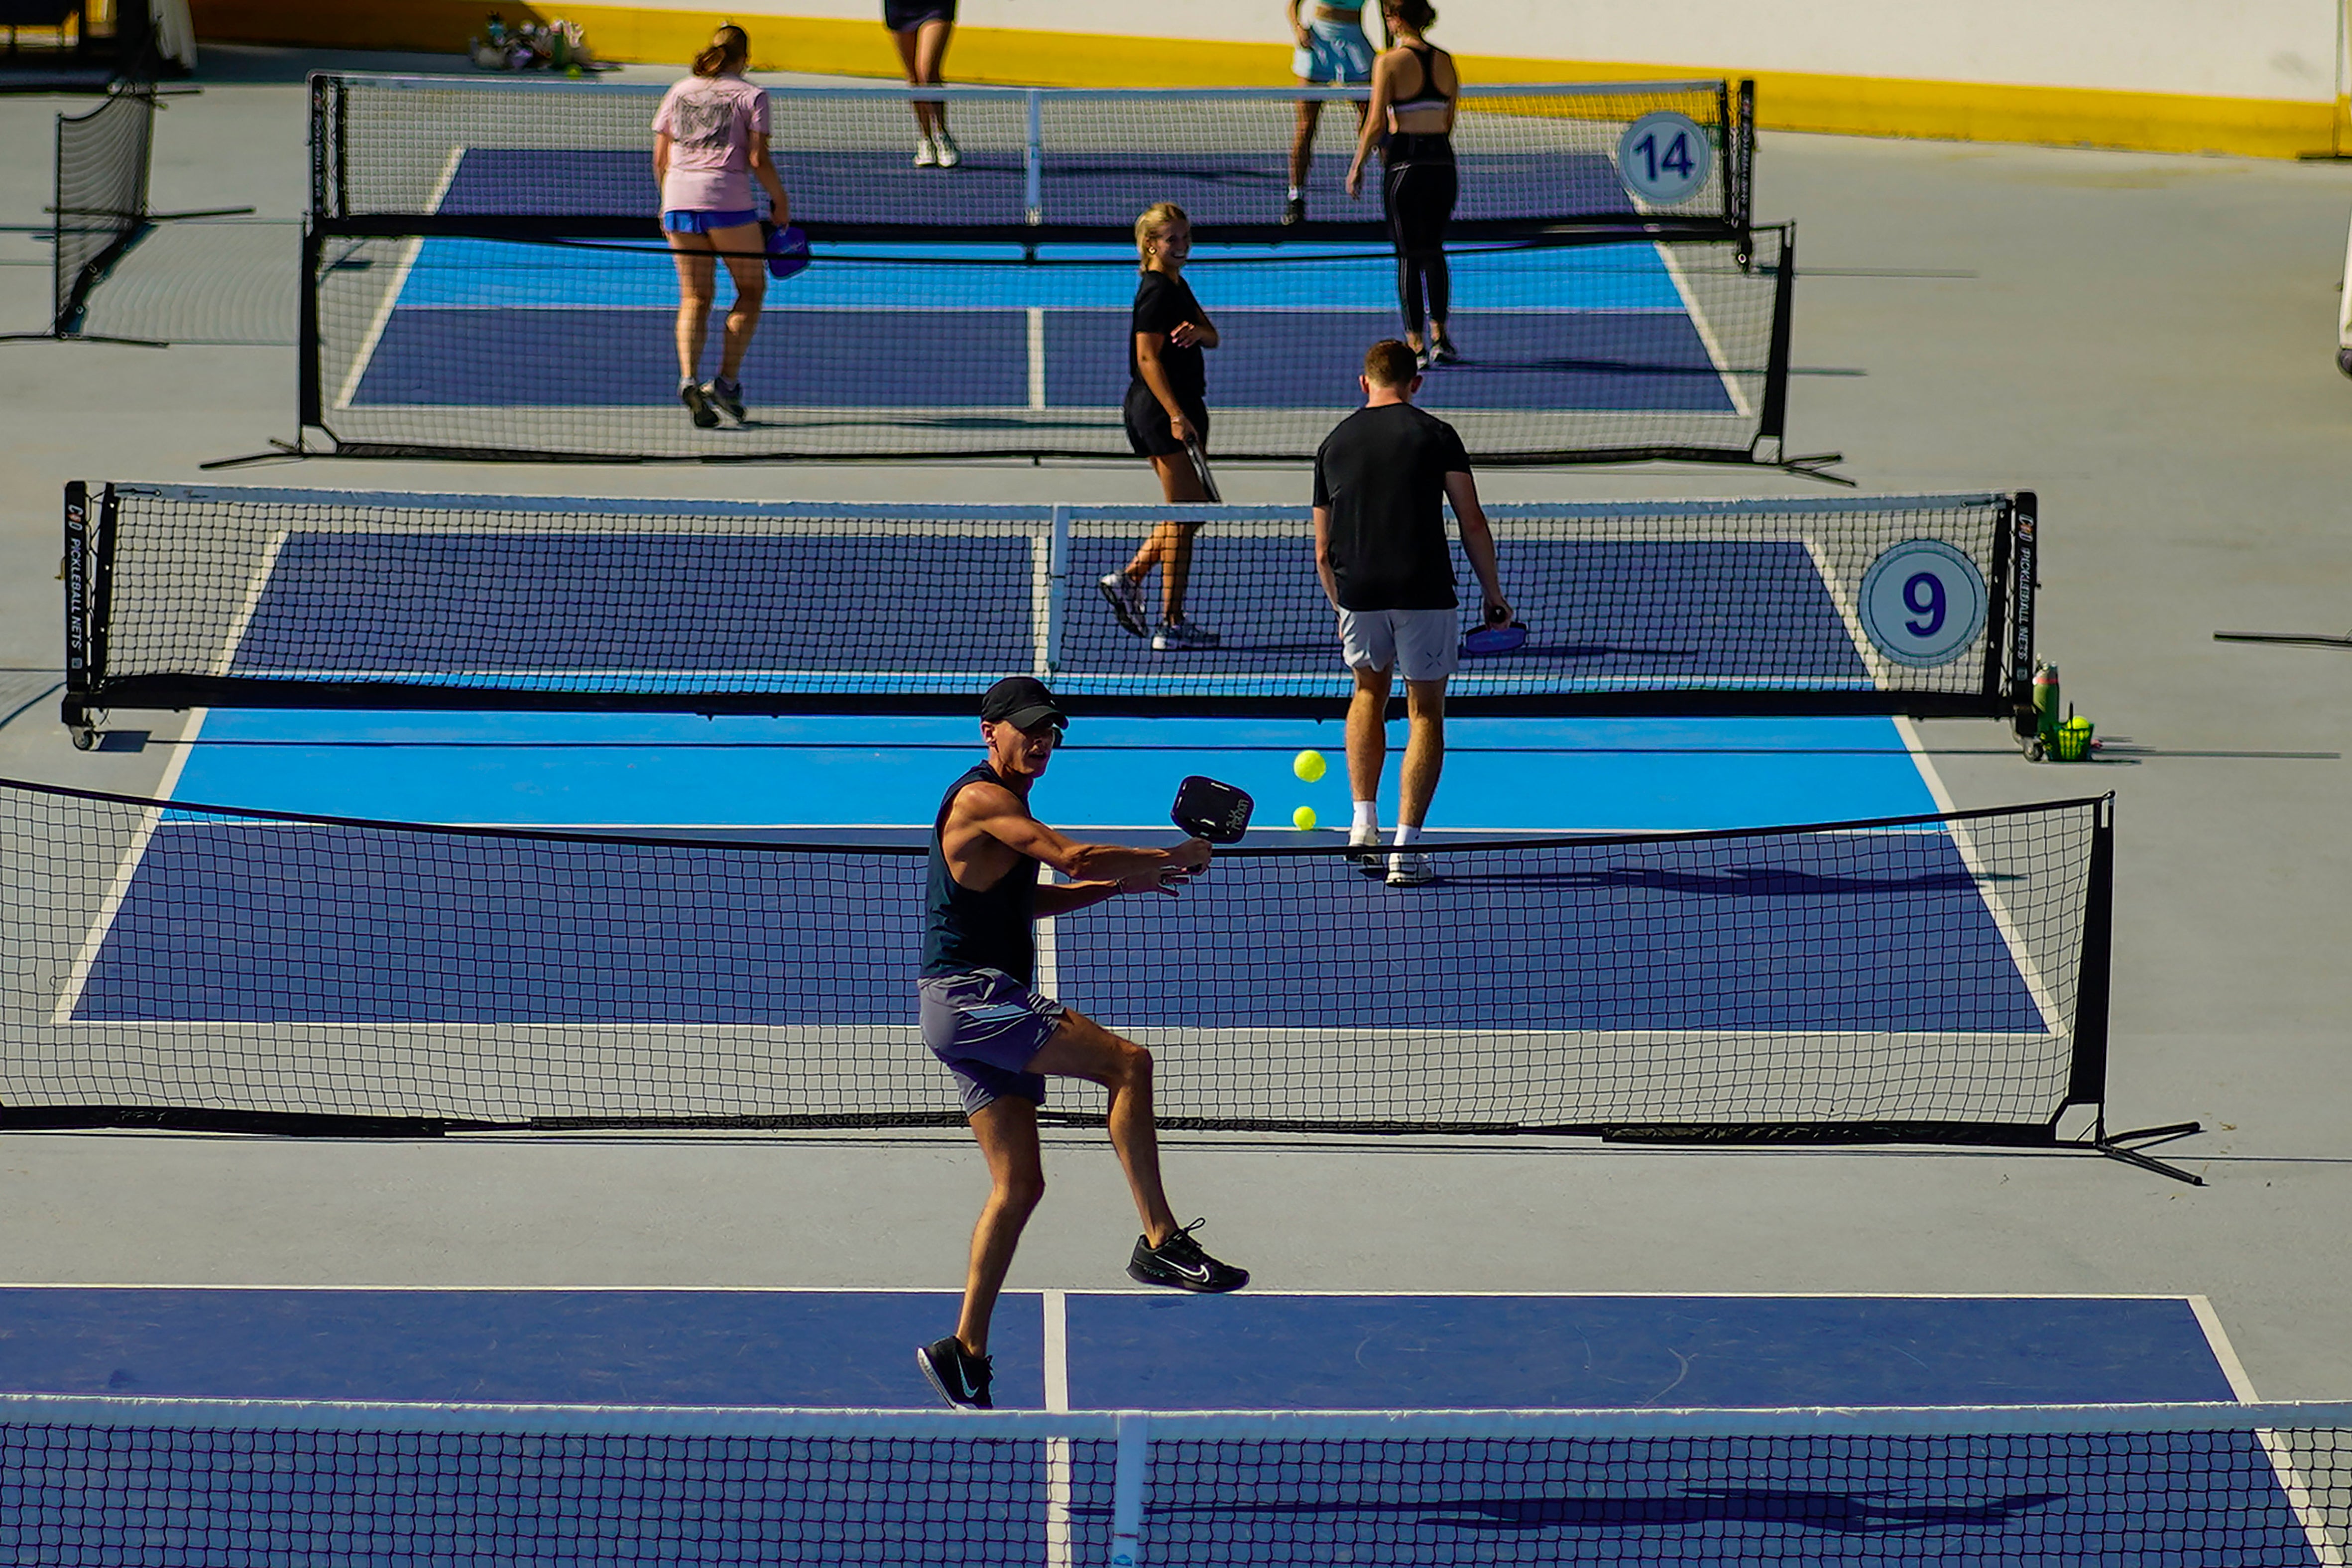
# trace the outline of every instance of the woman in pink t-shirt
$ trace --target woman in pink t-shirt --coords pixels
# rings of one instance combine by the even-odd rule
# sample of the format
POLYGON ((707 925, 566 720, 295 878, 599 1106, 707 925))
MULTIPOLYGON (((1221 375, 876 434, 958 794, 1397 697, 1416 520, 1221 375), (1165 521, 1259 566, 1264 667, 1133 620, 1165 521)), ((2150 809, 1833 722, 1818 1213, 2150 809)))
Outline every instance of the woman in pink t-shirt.
POLYGON ((743 28, 723 26, 692 64, 693 75, 671 87, 656 115, 654 172, 661 189, 662 222, 678 273, 681 294, 675 331, 681 379, 678 395, 698 427, 716 427, 721 409, 740 425, 747 417, 738 376, 759 320, 766 280, 764 243, 751 183, 755 175, 768 193, 773 223, 790 223, 789 197, 769 155, 770 110, 766 92, 742 79, 750 50, 743 28), (699 381, 698 366, 715 294, 716 260, 722 256, 735 287, 735 300, 726 320, 719 373, 711 383, 699 381))

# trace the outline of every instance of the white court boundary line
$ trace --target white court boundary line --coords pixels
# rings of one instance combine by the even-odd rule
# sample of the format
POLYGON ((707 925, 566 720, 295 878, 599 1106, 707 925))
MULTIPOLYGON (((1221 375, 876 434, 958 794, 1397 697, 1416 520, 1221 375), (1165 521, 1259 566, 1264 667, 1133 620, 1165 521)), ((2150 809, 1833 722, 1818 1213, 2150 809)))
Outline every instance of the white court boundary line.
MULTIPOLYGON (((2054 993, 2014 921, 1997 884, 1984 864, 1963 822, 1948 824, 1955 847, 1977 886, 1979 896, 2000 932, 2044 1024, 2043 1034, 2054 1037, 2062 1012, 2054 993)), ((1892 720, 1939 813, 1958 816, 1958 809, 1933 765, 1914 721, 1907 715, 1895 715, 1892 720)), ((2077 1028, 2072 1019, 2065 1031, 2071 1046, 2077 1028)))
MULTIPOLYGON (((427 239, 420 236, 406 241, 386 292, 373 315, 336 396, 335 408, 349 410, 361 384, 427 239)), ((440 210, 467 148, 453 146, 433 190, 428 211, 440 210)))
MULTIPOLYGON (((160 804, 144 813, 121 857, 97 912, 66 974, 49 1020, 54 1025, 70 1025, 92 970, 117 918, 150 843, 169 806, 160 804)), ((159 803, 171 801, 209 710, 193 709, 154 793, 159 803)))
POLYGON ((1681 267, 1664 244, 1652 245, 1683 303, 1684 314, 1691 321, 1730 400, 1738 416, 1744 419, 1755 417, 1755 411, 1727 364, 1719 342, 1706 314, 1700 310, 1691 293, 1681 267))
MULTIPOLYGON (((2298 1462, 2290 1441, 2275 1428, 2258 1428, 2253 1431, 2278 1481, 2288 1507, 2293 1510, 2320 1568, 2347 1568, 2347 1542, 2328 1527, 2323 1502, 2298 1462)), ((2261 1400, 2210 1299, 2200 1293, 2187 1298, 2210 1350, 2221 1366, 2236 1400, 2242 1405, 2260 1405, 2261 1400)))
POLYGON ((278 560, 291 533, 281 528, 271 532, 260 562, 232 619, 210 674, 218 679, 231 675, 236 655, 277 567, 278 560))
MULTIPOLYGON (((1045 1560, 1048 1568, 1073 1568, 1076 1561, 1074 1521, 1074 1468, 1069 1438, 1047 1438, 1045 1456, 1046 1497, 1045 1560)), ((1065 1415, 1071 1411, 1068 1384, 1066 1291, 1050 1288, 1043 1293, 1043 1352, 1045 1411, 1065 1415)))

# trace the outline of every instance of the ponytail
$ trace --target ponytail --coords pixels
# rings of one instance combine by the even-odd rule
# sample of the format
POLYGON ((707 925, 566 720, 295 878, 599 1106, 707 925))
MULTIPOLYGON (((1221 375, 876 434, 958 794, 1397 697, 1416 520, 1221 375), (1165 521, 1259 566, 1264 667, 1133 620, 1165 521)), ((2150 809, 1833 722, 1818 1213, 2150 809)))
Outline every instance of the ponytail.
POLYGON ((695 76, 703 77, 740 72, 748 62, 749 53, 748 34, 740 27, 730 24, 720 26, 714 33, 711 45, 694 57, 691 68, 695 76))

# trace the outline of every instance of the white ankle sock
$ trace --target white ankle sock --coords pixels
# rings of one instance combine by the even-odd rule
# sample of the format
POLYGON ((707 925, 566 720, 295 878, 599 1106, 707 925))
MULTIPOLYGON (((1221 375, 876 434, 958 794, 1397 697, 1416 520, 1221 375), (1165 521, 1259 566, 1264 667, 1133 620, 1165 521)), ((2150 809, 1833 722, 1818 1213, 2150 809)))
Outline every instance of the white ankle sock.
POLYGON ((1351 833, 1377 837, 1378 832, 1377 809, 1375 801, 1358 800, 1353 803, 1353 816, 1351 833))
POLYGON ((1401 824, 1394 830, 1393 846, 1397 847, 1403 847, 1414 844, 1420 837, 1421 829, 1418 826, 1401 824))

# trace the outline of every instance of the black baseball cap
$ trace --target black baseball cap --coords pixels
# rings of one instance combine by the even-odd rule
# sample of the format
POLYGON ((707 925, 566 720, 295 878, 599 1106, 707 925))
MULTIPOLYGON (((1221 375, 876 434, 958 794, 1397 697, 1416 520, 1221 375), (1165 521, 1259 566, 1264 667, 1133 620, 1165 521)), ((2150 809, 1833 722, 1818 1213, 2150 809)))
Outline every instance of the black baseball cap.
POLYGON ((1019 729, 1028 730, 1042 722, 1050 722, 1058 730, 1066 727, 1068 721, 1050 689, 1034 677, 1015 676, 998 681, 985 692, 981 706, 981 718, 985 721, 1008 722, 1019 729))

